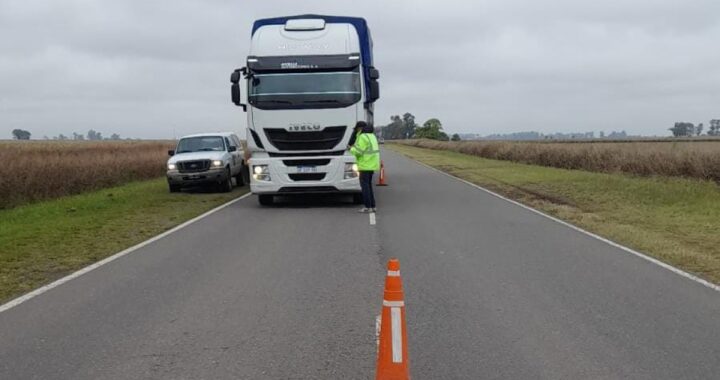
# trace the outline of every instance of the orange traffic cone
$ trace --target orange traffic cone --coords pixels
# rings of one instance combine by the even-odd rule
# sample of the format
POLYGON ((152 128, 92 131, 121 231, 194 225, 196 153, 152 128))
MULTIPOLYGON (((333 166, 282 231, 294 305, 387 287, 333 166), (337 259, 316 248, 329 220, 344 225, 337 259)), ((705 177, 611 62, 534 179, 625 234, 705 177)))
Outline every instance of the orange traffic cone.
POLYGON ((398 259, 390 259, 387 266, 388 270, 385 282, 383 305, 380 326, 380 336, 378 350, 376 373, 376 380, 409 380, 409 371, 405 317, 404 296, 400 274, 400 265, 398 259))
POLYGON ((385 162, 381 161, 381 165, 379 179, 378 184, 377 182, 376 186, 387 186, 387 184, 385 182, 385 174, 384 163, 385 162))

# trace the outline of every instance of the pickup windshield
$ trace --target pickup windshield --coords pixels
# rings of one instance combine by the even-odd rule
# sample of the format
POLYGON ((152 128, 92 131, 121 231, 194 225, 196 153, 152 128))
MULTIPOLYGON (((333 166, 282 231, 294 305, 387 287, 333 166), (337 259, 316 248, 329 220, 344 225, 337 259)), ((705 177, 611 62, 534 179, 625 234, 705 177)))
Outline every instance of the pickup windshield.
POLYGON ((219 136, 204 136, 200 137, 192 137, 182 138, 179 142, 176 151, 177 154, 184 153, 206 151, 224 151, 225 149, 223 138, 219 136))
POLYGON ((357 69, 353 71, 317 72, 283 73, 255 73, 250 81, 249 102, 255 107, 262 109, 294 109, 317 108, 337 108, 346 107, 356 103, 361 99, 361 82, 359 73, 357 69))

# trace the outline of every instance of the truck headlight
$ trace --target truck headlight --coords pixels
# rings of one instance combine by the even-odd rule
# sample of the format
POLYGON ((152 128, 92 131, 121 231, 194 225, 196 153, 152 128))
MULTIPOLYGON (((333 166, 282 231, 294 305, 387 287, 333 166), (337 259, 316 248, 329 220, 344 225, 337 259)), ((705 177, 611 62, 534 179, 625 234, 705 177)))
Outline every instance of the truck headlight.
POLYGON ((212 161, 212 166, 215 167, 221 167, 223 166, 223 162, 220 160, 216 160, 212 161))
POLYGON ((171 163, 167 165, 167 169, 170 170, 175 170, 177 168, 176 164, 173 164, 171 163))
POLYGON ((357 164, 355 163, 345 163, 344 178, 345 179, 350 179, 358 177, 358 173, 359 173, 357 164))
POLYGON ((271 179, 271 175, 270 177, 268 165, 253 165, 253 177, 255 180, 262 181, 270 181, 271 179))

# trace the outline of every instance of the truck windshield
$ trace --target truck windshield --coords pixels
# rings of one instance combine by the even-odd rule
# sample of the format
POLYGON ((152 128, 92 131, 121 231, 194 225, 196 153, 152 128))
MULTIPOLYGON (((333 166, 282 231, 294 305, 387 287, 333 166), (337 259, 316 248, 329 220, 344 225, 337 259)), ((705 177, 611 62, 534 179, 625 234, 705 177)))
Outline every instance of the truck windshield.
POLYGON ((225 149, 223 138, 219 136, 204 136, 200 137, 192 137, 182 138, 179 142, 176 151, 177 154, 184 153, 204 151, 224 151, 225 149))
POLYGON ((361 99, 361 84, 359 71, 321 72, 281 73, 255 73, 250 81, 249 102, 254 106, 261 109, 294 109, 317 108, 335 108, 346 107, 355 103, 361 99))

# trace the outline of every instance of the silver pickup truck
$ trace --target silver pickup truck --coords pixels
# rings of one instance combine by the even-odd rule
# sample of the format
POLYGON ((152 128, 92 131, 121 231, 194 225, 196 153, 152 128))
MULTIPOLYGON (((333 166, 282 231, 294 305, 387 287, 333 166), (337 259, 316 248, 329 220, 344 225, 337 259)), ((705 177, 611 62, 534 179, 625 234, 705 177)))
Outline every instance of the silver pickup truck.
POLYGON ((222 192, 228 192, 232 190, 233 186, 232 178, 235 178, 238 186, 242 186, 249 181, 249 172, 244 157, 244 153, 241 142, 235 133, 225 132, 219 133, 207 133, 191 135, 183 137, 179 140, 176 149, 167 152, 171 157, 167 163, 167 178, 170 192, 179 192, 182 187, 209 184, 215 184, 222 192))

